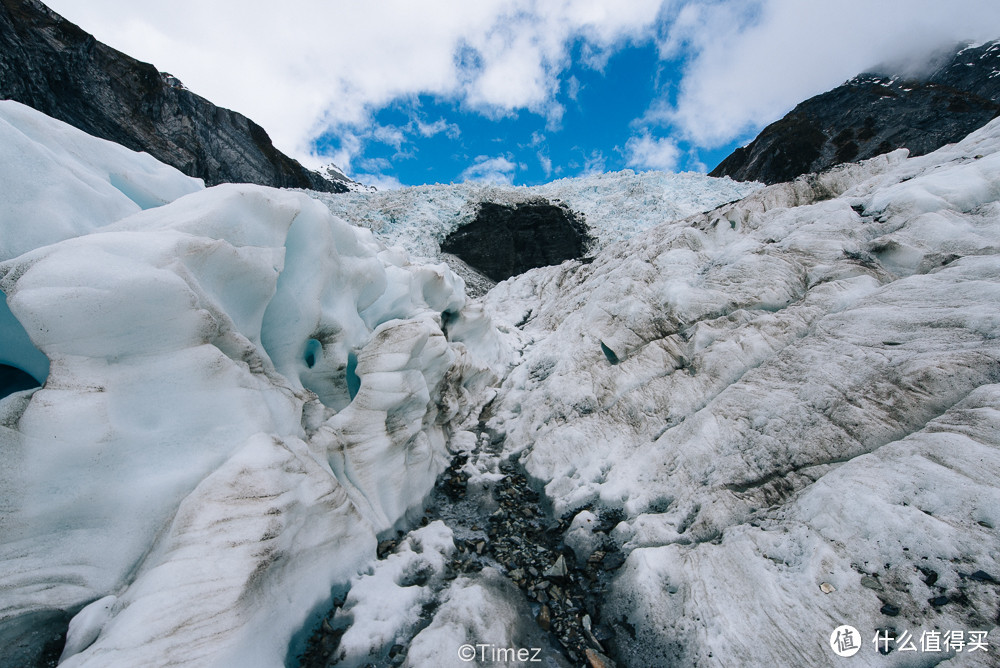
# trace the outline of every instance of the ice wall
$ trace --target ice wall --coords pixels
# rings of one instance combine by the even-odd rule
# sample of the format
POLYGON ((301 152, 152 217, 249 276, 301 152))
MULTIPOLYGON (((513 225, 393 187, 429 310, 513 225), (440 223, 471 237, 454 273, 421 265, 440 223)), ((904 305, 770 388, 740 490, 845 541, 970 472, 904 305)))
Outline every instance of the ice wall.
MULTIPOLYGON (((0 264, 0 282, 9 311, 51 365, 44 387, 0 400, 0 496, 4 510, 0 534, 0 636, 17 646, 24 619, 86 608, 74 619, 62 666, 211 665, 272 666, 282 665, 290 638, 336 582, 345 582, 373 556, 377 533, 390 528, 421 503, 446 461, 451 421, 471 409, 479 389, 506 362, 481 313, 466 309, 461 281, 443 266, 410 266, 404 254, 388 252, 367 231, 350 227, 305 195, 253 186, 221 186, 207 190, 174 179, 142 155, 119 150, 6 102, 0 109, 5 129, 19 123, 18 142, 0 144, 38 167, 4 172, 5 186, 26 194, 0 223, 17 231, 11 217, 30 213, 35 236, 4 248, 12 258, 0 264), (32 210, 30 196, 47 201, 44 213, 32 210), (465 323, 446 334, 443 321, 465 323), (44 194, 33 186, 53 184, 44 194)), ((33 368, 27 344, 13 338, 18 363, 33 368)))

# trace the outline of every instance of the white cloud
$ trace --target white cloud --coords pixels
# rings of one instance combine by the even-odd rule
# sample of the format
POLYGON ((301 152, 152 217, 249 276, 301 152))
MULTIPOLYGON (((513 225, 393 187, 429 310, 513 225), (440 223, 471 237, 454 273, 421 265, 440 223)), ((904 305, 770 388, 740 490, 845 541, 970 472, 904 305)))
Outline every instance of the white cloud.
POLYGON ((392 146, 398 150, 400 149, 404 140, 404 135, 402 130, 396 126, 386 125, 375 125, 372 131, 372 135, 377 142, 392 146))
POLYGON ((803 99, 835 87, 855 74, 884 62, 904 62, 925 57, 930 51, 966 39, 988 40, 1000 36, 1000 4, 994 0, 883 0, 840 0, 836 2, 803 2, 799 0, 726 0, 714 3, 688 2, 673 15, 672 22, 660 46, 662 56, 690 54, 675 107, 655 104, 646 120, 672 124, 697 145, 712 146, 726 143, 777 119, 803 99))
POLYGON ((425 123, 419 120, 415 120, 416 129, 419 134, 424 137, 431 137, 444 132, 449 139, 457 139, 460 135, 461 131, 457 124, 448 122, 445 118, 441 118, 433 123, 425 123))
POLYGON ((654 138, 647 133, 639 136, 633 136, 626 143, 625 149, 626 155, 626 164, 631 167, 664 171, 674 171, 677 166, 681 153, 676 143, 668 137, 654 138))
POLYGON ((374 186, 378 191, 391 190, 396 190, 405 186, 394 176, 389 176, 379 173, 360 173, 355 175, 355 180, 368 186, 374 186))
POLYGON ((474 164, 465 169, 460 176, 462 181, 473 181, 505 185, 512 184, 514 174, 518 166, 507 156, 490 157, 484 155, 476 156, 474 164))
MULTIPOLYGON (((548 132, 558 131, 564 110, 557 99, 560 89, 572 97, 577 88, 564 79, 576 44, 584 65, 600 69, 624 45, 657 38, 661 56, 684 61, 682 81, 665 82, 677 100, 653 102, 638 128, 662 126, 698 146, 711 147, 751 135, 805 98, 828 89, 882 61, 915 58, 933 47, 964 38, 988 40, 1000 33, 1000 3, 995 0, 841 0, 837 2, 805 2, 801 0, 478 0, 383 0, 377 3, 288 0, 280 5, 262 0, 175 0, 171 3, 124 0, 47 0, 50 6, 104 41, 179 77, 191 90, 249 116, 266 128, 276 145, 312 167, 333 160, 348 170, 367 142, 376 140, 371 113, 397 100, 429 95, 496 118, 526 109, 545 118, 548 132), (343 140, 334 155, 310 156, 312 140, 327 130, 343 140)), ((399 128, 402 137, 383 132, 377 138, 403 150, 409 134, 457 136, 458 127, 420 121, 399 128)))
POLYGON ((585 157, 584 165, 582 170, 582 174, 586 174, 603 173, 606 169, 606 158, 600 150, 593 150, 590 155, 585 157))
POLYGON ((553 168, 552 162, 551 158, 544 154, 543 152, 539 151, 537 154, 538 161, 545 174, 547 178, 552 174, 553 168))
POLYGON ((385 158, 377 157, 379 158, 374 158, 364 159, 359 162, 360 169, 366 172, 373 173, 384 172, 391 168, 391 162, 385 158))
POLYGON ((624 4, 613 0, 480 0, 474 3, 463 0, 385 0, 377 4, 315 0, 289 0, 279 4, 257 0, 175 0, 167 4, 126 0, 50 0, 49 6, 107 43, 179 77, 192 90, 221 105, 243 112, 266 128, 278 147, 301 159, 308 158, 311 140, 328 128, 363 135, 372 111, 400 98, 426 94, 454 99, 494 116, 524 108, 542 114, 554 128, 563 112, 555 100, 560 73, 569 63, 569 45, 580 36, 601 50, 651 33, 662 0, 638 0, 624 4))
POLYGON ((579 79, 575 76, 570 76, 566 83, 566 94, 572 101, 577 101, 581 86, 579 79))

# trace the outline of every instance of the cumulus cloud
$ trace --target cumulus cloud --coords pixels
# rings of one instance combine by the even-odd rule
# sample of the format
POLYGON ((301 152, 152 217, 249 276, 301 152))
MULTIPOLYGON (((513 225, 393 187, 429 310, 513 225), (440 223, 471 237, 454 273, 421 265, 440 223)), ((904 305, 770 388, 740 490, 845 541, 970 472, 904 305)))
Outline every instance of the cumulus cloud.
POLYGON ((492 157, 481 155, 475 158, 474 164, 465 169, 460 176, 462 181, 472 181, 504 185, 511 185, 518 166, 507 156, 492 157))
POLYGON ((111 45, 180 77, 189 88, 221 105, 241 111, 265 127, 278 147, 301 158, 308 157, 312 140, 327 129, 353 127, 356 135, 370 120, 371 113, 397 99, 423 94, 453 99, 489 115, 502 115, 522 108, 541 114, 555 127, 563 111, 555 99, 561 71, 568 65, 570 43, 582 38, 596 51, 612 51, 618 43, 650 35, 662 0, 635 0, 625 4, 610 0, 480 0, 474 3, 463 0, 385 0, 376 6, 362 3, 335 3, 322 0, 291 0, 278 4, 261 0, 176 0, 170 3, 138 3, 127 0, 50 0, 49 6, 111 45))
POLYGON ((670 144, 651 137, 667 134, 697 147, 710 148, 748 137, 799 102, 883 61, 917 61, 933 49, 963 39, 993 39, 1000 33, 1000 4, 994 0, 841 0, 837 2, 803 2, 799 0, 489 0, 384 0, 377 5, 319 0, 290 0, 279 4, 257 0, 175 0, 169 4, 123 0, 48 0, 48 5, 107 43, 179 77, 188 87, 216 103, 240 111, 265 126, 277 146, 313 167, 332 159, 348 170, 368 142, 383 141, 401 150, 411 137, 441 135, 456 138, 461 130, 449 121, 420 119, 396 128, 373 128, 373 112, 401 100, 417 101, 421 95, 455 102, 460 109, 496 118, 527 110, 546 119, 547 131, 558 132, 564 110, 557 96, 575 97, 580 83, 566 76, 574 52, 585 66, 600 69, 621 47, 655 40, 662 58, 680 63, 681 81, 663 81, 663 98, 654 101, 636 125, 628 156, 669 164, 670 144), (340 138, 340 148, 321 156, 310 155, 316 138, 326 132, 340 138))
POLYGON ((665 137, 655 138, 647 133, 639 136, 633 136, 627 142, 625 148, 627 165, 641 169, 648 169, 666 171, 675 171, 682 152, 672 139, 665 137))
POLYGON ((988 40, 1000 36, 1000 4, 994 0, 910 0, 811 2, 796 0, 726 0, 722 2, 687 2, 673 13, 659 44, 662 56, 688 58, 675 105, 664 102, 654 105, 646 120, 671 125, 696 144, 708 147, 721 145, 779 118, 798 102, 836 86, 860 72, 883 63, 913 63, 927 58, 933 51, 965 39, 988 40))

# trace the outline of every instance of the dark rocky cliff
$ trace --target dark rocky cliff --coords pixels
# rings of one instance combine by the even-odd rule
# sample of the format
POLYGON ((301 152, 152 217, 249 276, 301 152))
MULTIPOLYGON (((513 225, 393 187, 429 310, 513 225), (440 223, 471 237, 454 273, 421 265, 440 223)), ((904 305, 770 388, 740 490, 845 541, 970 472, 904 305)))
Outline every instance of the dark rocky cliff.
POLYGON ((769 184, 792 180, 801 174, 823 170, 840 163, 861 160, 902 147, 909 148, 911 155, 922 155, 959 140, 1000 114, 1000 40, 982 46, 960 48, 929 74, 918 77, 907 77, 880 72, 861 74, 837 88, 802 102, 782 119, 766 127, 751 144, 735 151, 710 172, 711 176, 728 176, 741 181, 755 180, 769 184))
POLYGON ((534 268, 557 264, 567 260, 582 258, 592 240, 581 214, 539 198, 534 201, 518 203, 512 206, 489 202, 480 203, 475 219, 451 233, 441 244, 441 250, 453 254, 494 281, 501 281, 534 268))
POLYGON ((34 0, 0 0, 0 98, 16 100, 92 134, 138 151, 143 151, 191 176, 203 178, 208 186, 228 182, 244 182, 279 187, 297 187, 332 192, 346 192, 347 185, 323 178, 277 150, 262 127, 238 113, 217 106, 184 88, 176 79, 97 41, 94 37, 34 0))

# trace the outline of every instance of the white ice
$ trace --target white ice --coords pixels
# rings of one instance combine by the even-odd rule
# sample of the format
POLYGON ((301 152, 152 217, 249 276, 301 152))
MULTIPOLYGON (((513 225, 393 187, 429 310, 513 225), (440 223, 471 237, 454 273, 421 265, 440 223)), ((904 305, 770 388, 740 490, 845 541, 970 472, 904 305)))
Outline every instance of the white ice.
MULTIPOLYGON (((538 269, 500 284, 484 298, 488 311, 523 341, 523 359, 502 383, 489 426, 544 487, 557 516, 583 508, 623 510, 625 518, 610 535, 629 555, 603 613, 617 633, 621 658, 631 665, 830 665, 836 658, 827 645, 831 630, 843 623, 858 627, 868 643, 858 665, 908 665, 906 654, 880 658, 869 643, 877 628, 984 630, 997 648, 995 585, 968 578, 975 570, 1000 575, 1000 429, 1000 343, 1000 120, 961 142, 913 160, 898 152, 758 191, 739 202, 660 227, 604 250, 592 263, 538 269), (895 619, 880 613, 884 601, 901 607, 895 619), (934 586, 925 585, 921 567, 939 575, 934 586), (927 601, 944 593, 952 600, 938 609, 927 601), (862 575, 881 583, 879 592, 861 585, 862 575)), ((565 539, 576 546, 584 536, 576 525, 565 539)))
POLYGON ((346 193, 342 196, 315 193, 335 214, 351 223, 368 228, 388 244, 402 246, 416 258, 437 263, 441 259, 440 243, 448 234, 474 218, 480 201, 511 205, 538 197, 562 204, 583 215, 596 241, 594 253, 612 242, 630 238, 657 224, 707 210, 740 198, 760 188, 761 184, 713 178, 695 173, 636 172, 625 170, 620 172, 561 179, 541 186, 526 187, 503 186, 469 183, 409 187, 390 191, 346 193))
POLYGON ((87 232, 141 210, 163 205, 184 195, 205 188, 201 180, 188 177, 144 153, 137 153, 114 143, 95 138, 12 100, 0 100, 0 143, 3 147, 4 159, 0 166, 0 180, 5 185, 0 202, 0 262, 32 249, 87 232))
MULTIPOLYGON (((14 142, 0 142, 0 149, 37 167, 4 170, 5 190, 45 200, 48 209, 32 210, 27 196, 17 206, 37 229, 27 251, 0 264, 0 282, 10 313, 51 366, 44 388, 0 400, 3 522, 0 529, 0 628, 38 610, 83 610, 74 621, 62 666, 208 665, 274 666, 283 664, 290 639, 331 592, 373 560, 377 534, 405 521, 408 512, 419 508, 447 460, 452 421, 462 420, 506 363, 504 346, 478 307, 467 308, 462 282, 444 266, 411 265, 403 253, 387 250, 366 231, 335 219, 322 204, 300 193, 234 184, 206 189, 141 155, 119 149, 18 106, 4 103, 0 111, 14 142), (133 178, 125 194, 115 174, 133 178)), ((21 229, 5 217, 4 238, 21 229)))

